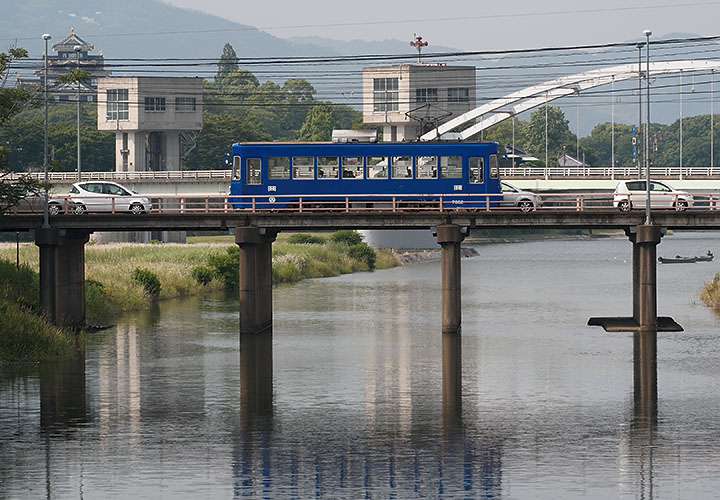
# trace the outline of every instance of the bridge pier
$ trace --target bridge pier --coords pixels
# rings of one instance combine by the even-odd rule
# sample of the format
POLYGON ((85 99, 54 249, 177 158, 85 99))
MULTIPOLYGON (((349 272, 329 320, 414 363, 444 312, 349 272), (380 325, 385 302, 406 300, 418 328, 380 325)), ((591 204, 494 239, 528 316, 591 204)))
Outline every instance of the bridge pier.
POLYGON ((465 238, 461 226, 452 224, 438 225, 436 231, 437 242, 441 245, 441 270, 442 292, 442 333, 459 333, 461 328, 461 243, 465 238))
POLYGON ((235 227, 235 242, 239 247, 239 296, 240 334, 252 334, 259 333, 272 327, 272 242, 276 239, 277 231, 253 226, 235 227))
POLYGON ((45 229, 37 229, 35 233, 35 243, 39 248, 40 257, 39 261, 40 281, 40 305, 47 318, 55 324, 60 326, 81 327, 85 325, 85 272, 84 245, 88 241, 90 232, 79 230, 61 230, 49 228, 45 229))
POLYGON ((632 296, 633 308, 633 317, 593 317, 588 321, 588 325, 595 326, 602 326, 606 331, 613 332, 628 331, 637 332, 683 331, 682 327, 669 317, 657 317, 657 269, 656 248, 662 237, 661 227, 656 225, 639 225, 625 229, 626 234, 633 244, 632 278, 633 288, 632 296))

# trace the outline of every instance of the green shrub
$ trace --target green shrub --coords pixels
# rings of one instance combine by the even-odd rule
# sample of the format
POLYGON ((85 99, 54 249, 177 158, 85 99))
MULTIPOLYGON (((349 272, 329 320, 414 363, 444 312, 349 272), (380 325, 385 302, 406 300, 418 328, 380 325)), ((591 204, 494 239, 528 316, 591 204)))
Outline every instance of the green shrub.
POLYGON ((98 281, 90 279, 85 279, 85 302, 86 318, 88 322, 93 323, 100 321, 105 321, 117 313, 114 306, 111 298, 106 291, 104 285, 98 281))
POLYGON ((375 263, 377 256, 375 250, 370 247, 364 243, 359 243, 351 246, 348 251, 348 255, 352 258, 366 263, 371 271, 375 268, 375 263))
POLYGON ((287 242, 293 244, 318 244, 323 245, 327 240, 323 237, 305 233, 296 233, 288 236, 287 242))
POLYGON ((151 296, 156 297, 159 295, 161 288, 160 282, 156 274, 146 269, 139 268, 135 268, 132 275, 132 280, 142 285, 146 293, 151 296))
POLYGON ((336 242, 343 243, 350 246, 362 243, 363 236, 354 230, 340 230, 333 233, 330 237, 331 241, 336 242))
POLYGON ((213 255, 208 258, 208 265, 212 268, 213 274, 219 278, 223 282, 226 289, 233 289, 237 288, 239 279, 239 267, 238 263, 239 255, 239 248, 236 244, 227 248, 226 254, 217 254, 213 255))
POLYGON ((192 277, 200 284, 204 286, 208 285, 211 281, 213 277, 213 270, 206 266, 196 266, 192 271, 192 277))

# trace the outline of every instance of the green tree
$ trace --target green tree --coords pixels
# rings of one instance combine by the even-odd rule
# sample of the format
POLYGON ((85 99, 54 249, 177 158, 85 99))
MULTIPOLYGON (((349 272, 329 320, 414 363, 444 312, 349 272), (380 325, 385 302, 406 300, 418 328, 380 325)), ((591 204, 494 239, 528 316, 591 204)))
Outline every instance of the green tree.
MULTIPOLYGON (((595 125, 589 136, 580 139, 581 148, 585 153, 586 162, 595 166, 611 166, 612 160, 613 126, 610 122, 595 125)), ((632 125, 614 124, 615 162, 615 166, 632 166, 634 162, 632 154, 632 125)))
POLYGON ((215 78, 215 83, 220 83, 229 74, 239 69, 237 54, 230 43, 226 43, 223 48, 223 51, 220 59, 218 63, 218 69, 215 78))
POLYGON ((203 129, 196 138, 197 146, 184 160, 183 167, 190 170, 219 169, 225 169, 229 168, 224 162, 224 154, 230 152, 232 144, 236 142, 261 141, 267 141, 272 138, 255 122, 247 118, 228 113, 221 114, 205 112, 203 118, 203 129))
MULTIPOLYGON (((482 135, 482 139, 489 141, 494 141, 498 142, 500 152, 504 151, 506 146, 513 144, 513 119, 515 123, 514 143, 517 148, 524 149, 527 122, 518 120, 516 116, 511 119, 502 121, 486 129, 482 135)), ((473 138, 475 140, 481 140, 481 134, 477 133, 473 138)))
POLYGON ((335 118, 333 114, 332 106, 326 103, 322 103, 312 107, 308 113, 306 119, 299 132, 299 136, 300 140, 309 141, 329 141, 332 135, 332 131, 335 127, 335 118))
POLYGON ((574 151, 576 146, 576 136, 569 130, 569 123, 564 114, 559 108, 550 106, 542 106, 533 112, 527 126, 526 139, 526 148, 528 152, 541 159, 545 159, 546 135, 546 107, 547 107, 547 131, 548 163, 552 165, 556 164, 556 159, 563 151, 563 145, 567 151, 574 151))
MULTIPOLYGON (((4 128, 7 121, 22 110, 31 100, 34 94, 34 89, 28 88, 7 88, 6 84, 12 63, 17 60, 27 58, 27 50, 12 45, 6 53, 0 53, 0 128, 4 128)), ((0 185, 0 215, 9 208, 16 205, 27 193, 38 193, 44 186, 39 183, 24 176, 12 183, 7 181, 6 161, 7 153, 6 149, 0 146, 0 185)))

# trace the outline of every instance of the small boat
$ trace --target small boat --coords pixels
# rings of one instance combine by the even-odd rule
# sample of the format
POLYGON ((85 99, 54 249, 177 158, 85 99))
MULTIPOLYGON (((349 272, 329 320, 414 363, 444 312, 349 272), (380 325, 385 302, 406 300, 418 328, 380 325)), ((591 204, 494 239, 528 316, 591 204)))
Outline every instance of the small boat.
POLYGON ((705 255, 699 256, 683 256, 677 255, 673 258, 667 258, 659 257, 658 260, 661 263, 686 263, 705 262, 709 262, 713 260, 714 256, 708 249, 705 255))
POLYGON ((659 257, 658 260, 661 263, 696 263, 696 256, 682 256, 678 255, 673 258, 667 258, 659 257))

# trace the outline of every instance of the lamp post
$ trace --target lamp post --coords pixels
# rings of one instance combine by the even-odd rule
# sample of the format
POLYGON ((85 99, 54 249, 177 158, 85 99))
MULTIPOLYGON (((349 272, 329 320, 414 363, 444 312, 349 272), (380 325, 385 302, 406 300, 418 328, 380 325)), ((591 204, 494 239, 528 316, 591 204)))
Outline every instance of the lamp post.
POLYGON ((650 72, 649 49, 649 38, 652 33, 650 30, 644 30, 643 33, 646 37, 646 122, 645 145, 646 180, 646 213, 645 224, 650 226, 651 222, 650 178, 649 138, 650 134, 650 72))
POLYGON ((641 179, 642 175, 642 156, 641 152, 644 148, 644 144, 642 140, 642 72, 642 67, 641 62, 643 45, 639 42, 636 47, 638 48, 638 112, 637 135, 636 147, 637 171, 638 179, 641 179))
POLYGON ((43 159, 45 188, 44 189, 43 218, 43 228, 49 228, 48 195, 48 184, 49 180, 48 167, 48 42, 51 38, 51 34, 43 34, 42 37, 45 42, 44 65, 44 154, 43 159))
MULTIPOLYGON (((80 101, 81 83, 79 77, 77 83, 78 84, 77 93, 77 175, 77 179, 79 183, 81 180, 81 149, 80 126, 80 101)), ((83 48, 79 45, 75 45, 74 50, 76 54, 76 63, 78 72, 80 68, 80 53, 83 48)))

